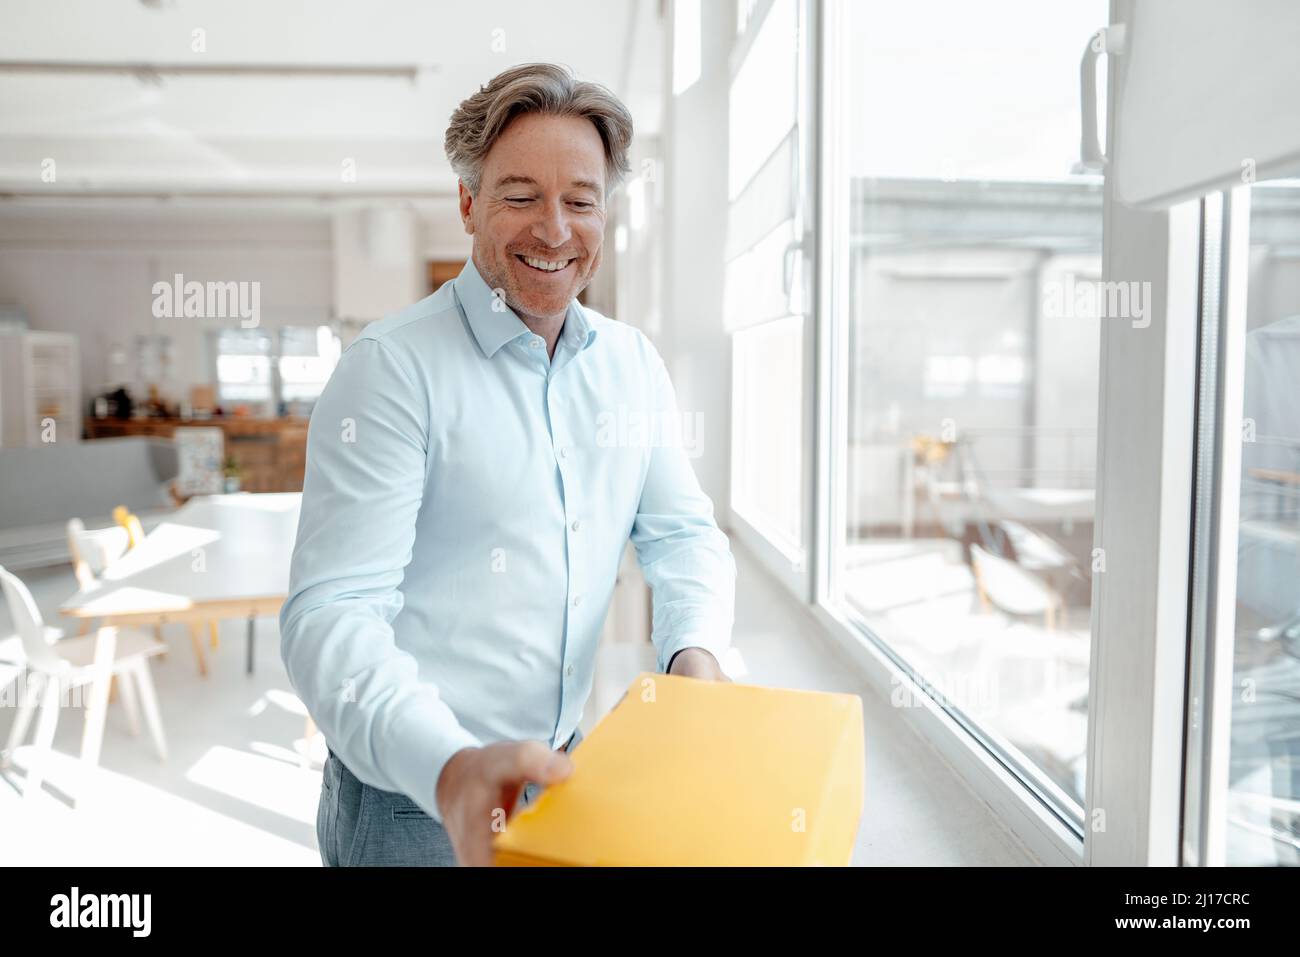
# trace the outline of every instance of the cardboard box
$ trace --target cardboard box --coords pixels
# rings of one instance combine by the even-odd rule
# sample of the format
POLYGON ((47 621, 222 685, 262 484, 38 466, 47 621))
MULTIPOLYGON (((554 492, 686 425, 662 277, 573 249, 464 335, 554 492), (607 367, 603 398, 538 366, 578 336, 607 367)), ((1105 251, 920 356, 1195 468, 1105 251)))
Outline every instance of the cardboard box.
POLYGON ((496 864, 518 866, 847 865, 851 857, 864 799, 864 748, 861 700, 853 695, 776 689, 645 673, 634 681, 621 701, 573 751, 573 775, 542 793, 532 806, 515 814, 494 843, 496 864))

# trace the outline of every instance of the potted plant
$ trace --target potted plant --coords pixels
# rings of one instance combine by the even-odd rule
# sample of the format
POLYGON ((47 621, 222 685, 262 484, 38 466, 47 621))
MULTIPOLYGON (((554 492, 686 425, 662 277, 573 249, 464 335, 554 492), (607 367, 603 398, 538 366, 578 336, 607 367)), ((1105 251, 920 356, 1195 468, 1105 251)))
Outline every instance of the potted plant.
POLYGON ((223 467, 224 477, 224 489, 226 493, 236 493, 240 491, 241 481, 241 470, 237 461, 234 456, 228 454, 225 459, 223 467))

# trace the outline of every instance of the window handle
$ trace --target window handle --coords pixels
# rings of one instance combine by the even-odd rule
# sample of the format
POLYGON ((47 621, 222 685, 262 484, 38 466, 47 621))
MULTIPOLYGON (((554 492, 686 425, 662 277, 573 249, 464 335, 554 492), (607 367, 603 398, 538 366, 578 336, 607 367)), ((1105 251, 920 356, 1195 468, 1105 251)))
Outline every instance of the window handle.
POLYGON ((1109 159, 1102 150, 1098 128, 1097 87, 1097 60, 1104 53, 1111 56, 1123 54, 1126 40, 1126 28, 1124 24, 1116 24, 1099 30, 1090 37, 1081 60, 1081 141, 1080 160, 1076 172, 1104 172, 1109 159))
MULTIPOLYGON (((788 298, 792 290, 796 266, 802 266, 804 259, 805 252, 809 247, 811 236, 806 233, 798 239, 790 241, 782 253, 782 288, 784 295, 788 298)), ((802 308, 792 311, 802 312, 802 308)))
POLYGON ((801 244, 798 240, 789 242, 783 251, 782 262, 782 291, 788 296, 791 288, 793 273, 794 258, 801 250, 801 244))

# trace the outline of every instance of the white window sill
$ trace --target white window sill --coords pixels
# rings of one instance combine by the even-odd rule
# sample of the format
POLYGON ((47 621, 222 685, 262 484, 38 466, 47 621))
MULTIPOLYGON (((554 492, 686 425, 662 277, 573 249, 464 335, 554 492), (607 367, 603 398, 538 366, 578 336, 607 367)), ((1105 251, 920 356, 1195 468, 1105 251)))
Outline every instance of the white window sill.
POLYGON ((1082 862, 1082 843, 1033 800, 1021 796, 1010 775, 937 708, 891 706, 892 665, 848 626, 823 610, 802 605, 732 536, 738 571, 735 641, 748 671, 740 680, 763 684, 855 693, 863 700, 866 748, 866 800, 854 858, 855 865, 1072 865, 1082 862))

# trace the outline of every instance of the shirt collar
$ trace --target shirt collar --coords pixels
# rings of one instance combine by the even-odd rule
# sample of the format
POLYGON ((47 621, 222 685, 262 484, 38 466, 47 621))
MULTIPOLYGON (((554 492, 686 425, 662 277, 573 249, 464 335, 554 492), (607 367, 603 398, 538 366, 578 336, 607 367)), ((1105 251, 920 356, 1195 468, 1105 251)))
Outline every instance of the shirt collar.
MULTIPOLYGON (((523 335, 531 335, 530 330, 507 305, 504 299, 500 299, 487 284, 470 258, 452 284, 456 298, 484 355, 490 358, 505 344, 523 335)), ((590 346, 597 334, 577 299, 570 302, 559 342, 570 346, 575 352, 590 346)))

